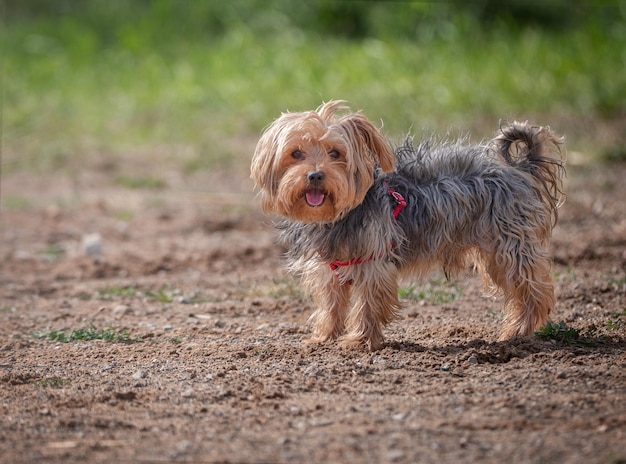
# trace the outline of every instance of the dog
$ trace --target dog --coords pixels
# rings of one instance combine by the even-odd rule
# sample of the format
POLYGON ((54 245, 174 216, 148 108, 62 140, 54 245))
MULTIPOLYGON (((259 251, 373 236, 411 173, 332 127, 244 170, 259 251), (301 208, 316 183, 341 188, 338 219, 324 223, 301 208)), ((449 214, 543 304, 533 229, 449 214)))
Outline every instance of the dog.
POLYGON ((251 176, 259 191, 263 211, 283 218, 275 224, 291 270, 301 275, 304 288, 311 294, 318 309, 312 314, 313 334, 309 343, 337 339, 342 347, 378 350, 384 346, 383 328, 400 315, 401 305, 398 295, 398 278, 419 278, 438 265, 448 277, 472 264, 481 274, 488 290, 504 295, 504 317, 500 340, 529 335, 544 325, 555 304, 548 242, 558 218, 557 209, 563 201, 564 157, 560 148, 564 141, 548 128, 517 122, 500 127, 498 136, 486 143, 471 146, 463 140, 449 141, 426 140, 415 147, 410 137, 393 151, 385 137, 363 114, 351 112, 342 100, 326 102, 313 111, 284 113, 263 132, 252 157, 251 176))

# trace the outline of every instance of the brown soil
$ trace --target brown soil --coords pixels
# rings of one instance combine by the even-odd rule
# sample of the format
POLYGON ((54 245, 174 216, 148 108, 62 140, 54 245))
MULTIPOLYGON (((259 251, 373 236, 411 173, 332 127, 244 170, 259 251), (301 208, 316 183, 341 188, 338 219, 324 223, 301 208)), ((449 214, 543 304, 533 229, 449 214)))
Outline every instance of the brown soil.
POLYGON ((230 462, 436 462, 626 463, 626 164, 607 167, 571 166, 567 182, 568 198, 553 240, 558 303, 553 318, 580 332, 573 340, 562 342, 535 336, 497 343, 502 301, 482 297, 479 279, 470 273, 448 284, 439 275, 421 284, 405 302, 404 317, 386 329, 387 346, 379 352, 344 351, 332 343, 310 347, 301 341, 309 334, 307 319, 314 306, 281 270, 281 258, 267 220, 260 214, 245 173, 239 178, 169 179, 166 190, 135 190, 113 185, 104 174, 86 173, 79 176, 12 174, 4 177, 0 251, 0 462, 153 462, 157 461, 230 462), (108 329, 130 340, 53 340, 60 330, 69 337, 89 327, 96 334, 108 329), (90 238, 92 257, 85 254, 90 238))

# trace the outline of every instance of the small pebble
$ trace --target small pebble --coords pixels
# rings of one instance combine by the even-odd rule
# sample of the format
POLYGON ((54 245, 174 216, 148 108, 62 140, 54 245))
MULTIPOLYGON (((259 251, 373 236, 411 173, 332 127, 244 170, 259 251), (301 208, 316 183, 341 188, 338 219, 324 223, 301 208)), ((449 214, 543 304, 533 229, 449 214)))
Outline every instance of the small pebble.
POLYGON ((118 305, 114 307, 112 311, 113 315, 117 318, 119 318, 132 313, 132 311, 130 307, 126 305, 118 305))
POLYGON ((475 355, 471 355, 468 359, 468 362, 472 364, 478 364, 478 360, 476 356, 475 355))
POLYGON ((146 377, 146 373, 142 370, 137 370, 132 376, 133 379, 137 380, 142 379, 146 377))
POLYGON ((81 248, 82 253, 88 256, 95 257, 102 257, 102 239, 101 235, 97 233, 87 234, 82 237, 81 248))
POLYGON ((406 455, 403 451, 399 450, 392 450, 387 453, 387 459, 392 462, 396 462, 401 461, 405 459, 406 455))

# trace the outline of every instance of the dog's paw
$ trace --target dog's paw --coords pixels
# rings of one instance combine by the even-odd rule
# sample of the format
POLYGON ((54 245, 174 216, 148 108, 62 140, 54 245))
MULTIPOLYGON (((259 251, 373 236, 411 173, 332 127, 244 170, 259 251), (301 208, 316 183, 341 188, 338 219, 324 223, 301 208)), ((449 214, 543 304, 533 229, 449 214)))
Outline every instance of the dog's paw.
POLYGON ((371 351, 377 351, 383 348, 384 344, 384 339, 376 337, 372 338, 369 338, 364 335, 348 335, 350 334, 340 337, 339 344, 342 348, 352 350, 363 350, 365 347, 371 351))
POLYGON ((326 342, 332 338, 333 337, 327 336, 313 336, 311 337, 303 340, 304 343, 308 345, 319 344, 325 343, 326 342))

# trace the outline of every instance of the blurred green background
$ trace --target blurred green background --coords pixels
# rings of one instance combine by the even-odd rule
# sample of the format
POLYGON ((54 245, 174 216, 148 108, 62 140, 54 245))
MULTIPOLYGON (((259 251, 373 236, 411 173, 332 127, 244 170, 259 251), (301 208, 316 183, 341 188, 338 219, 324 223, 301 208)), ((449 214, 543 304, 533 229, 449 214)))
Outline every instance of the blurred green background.
POLYGON ((408 133, 473 133, 473 141, 491 136, 501 120, 531 119, 567 136, 569 149, 593 160, 625 160, 626 145, 626 1, 527 0, 450 0, 446 2, 241 0, 3 0, 1 40, 3 101, 2 130, 4 175, 27 169, 45 172, 79 166, 97 166, 102 159, 118 160, 136 159, 145 165, 172 162, 184 173, 246 165, 261 130, 284 110, 308 110, 329 99, 348 99, 353 109, 362 109, 371 120, 384 122, 384 132, 395 142, 408 133))

